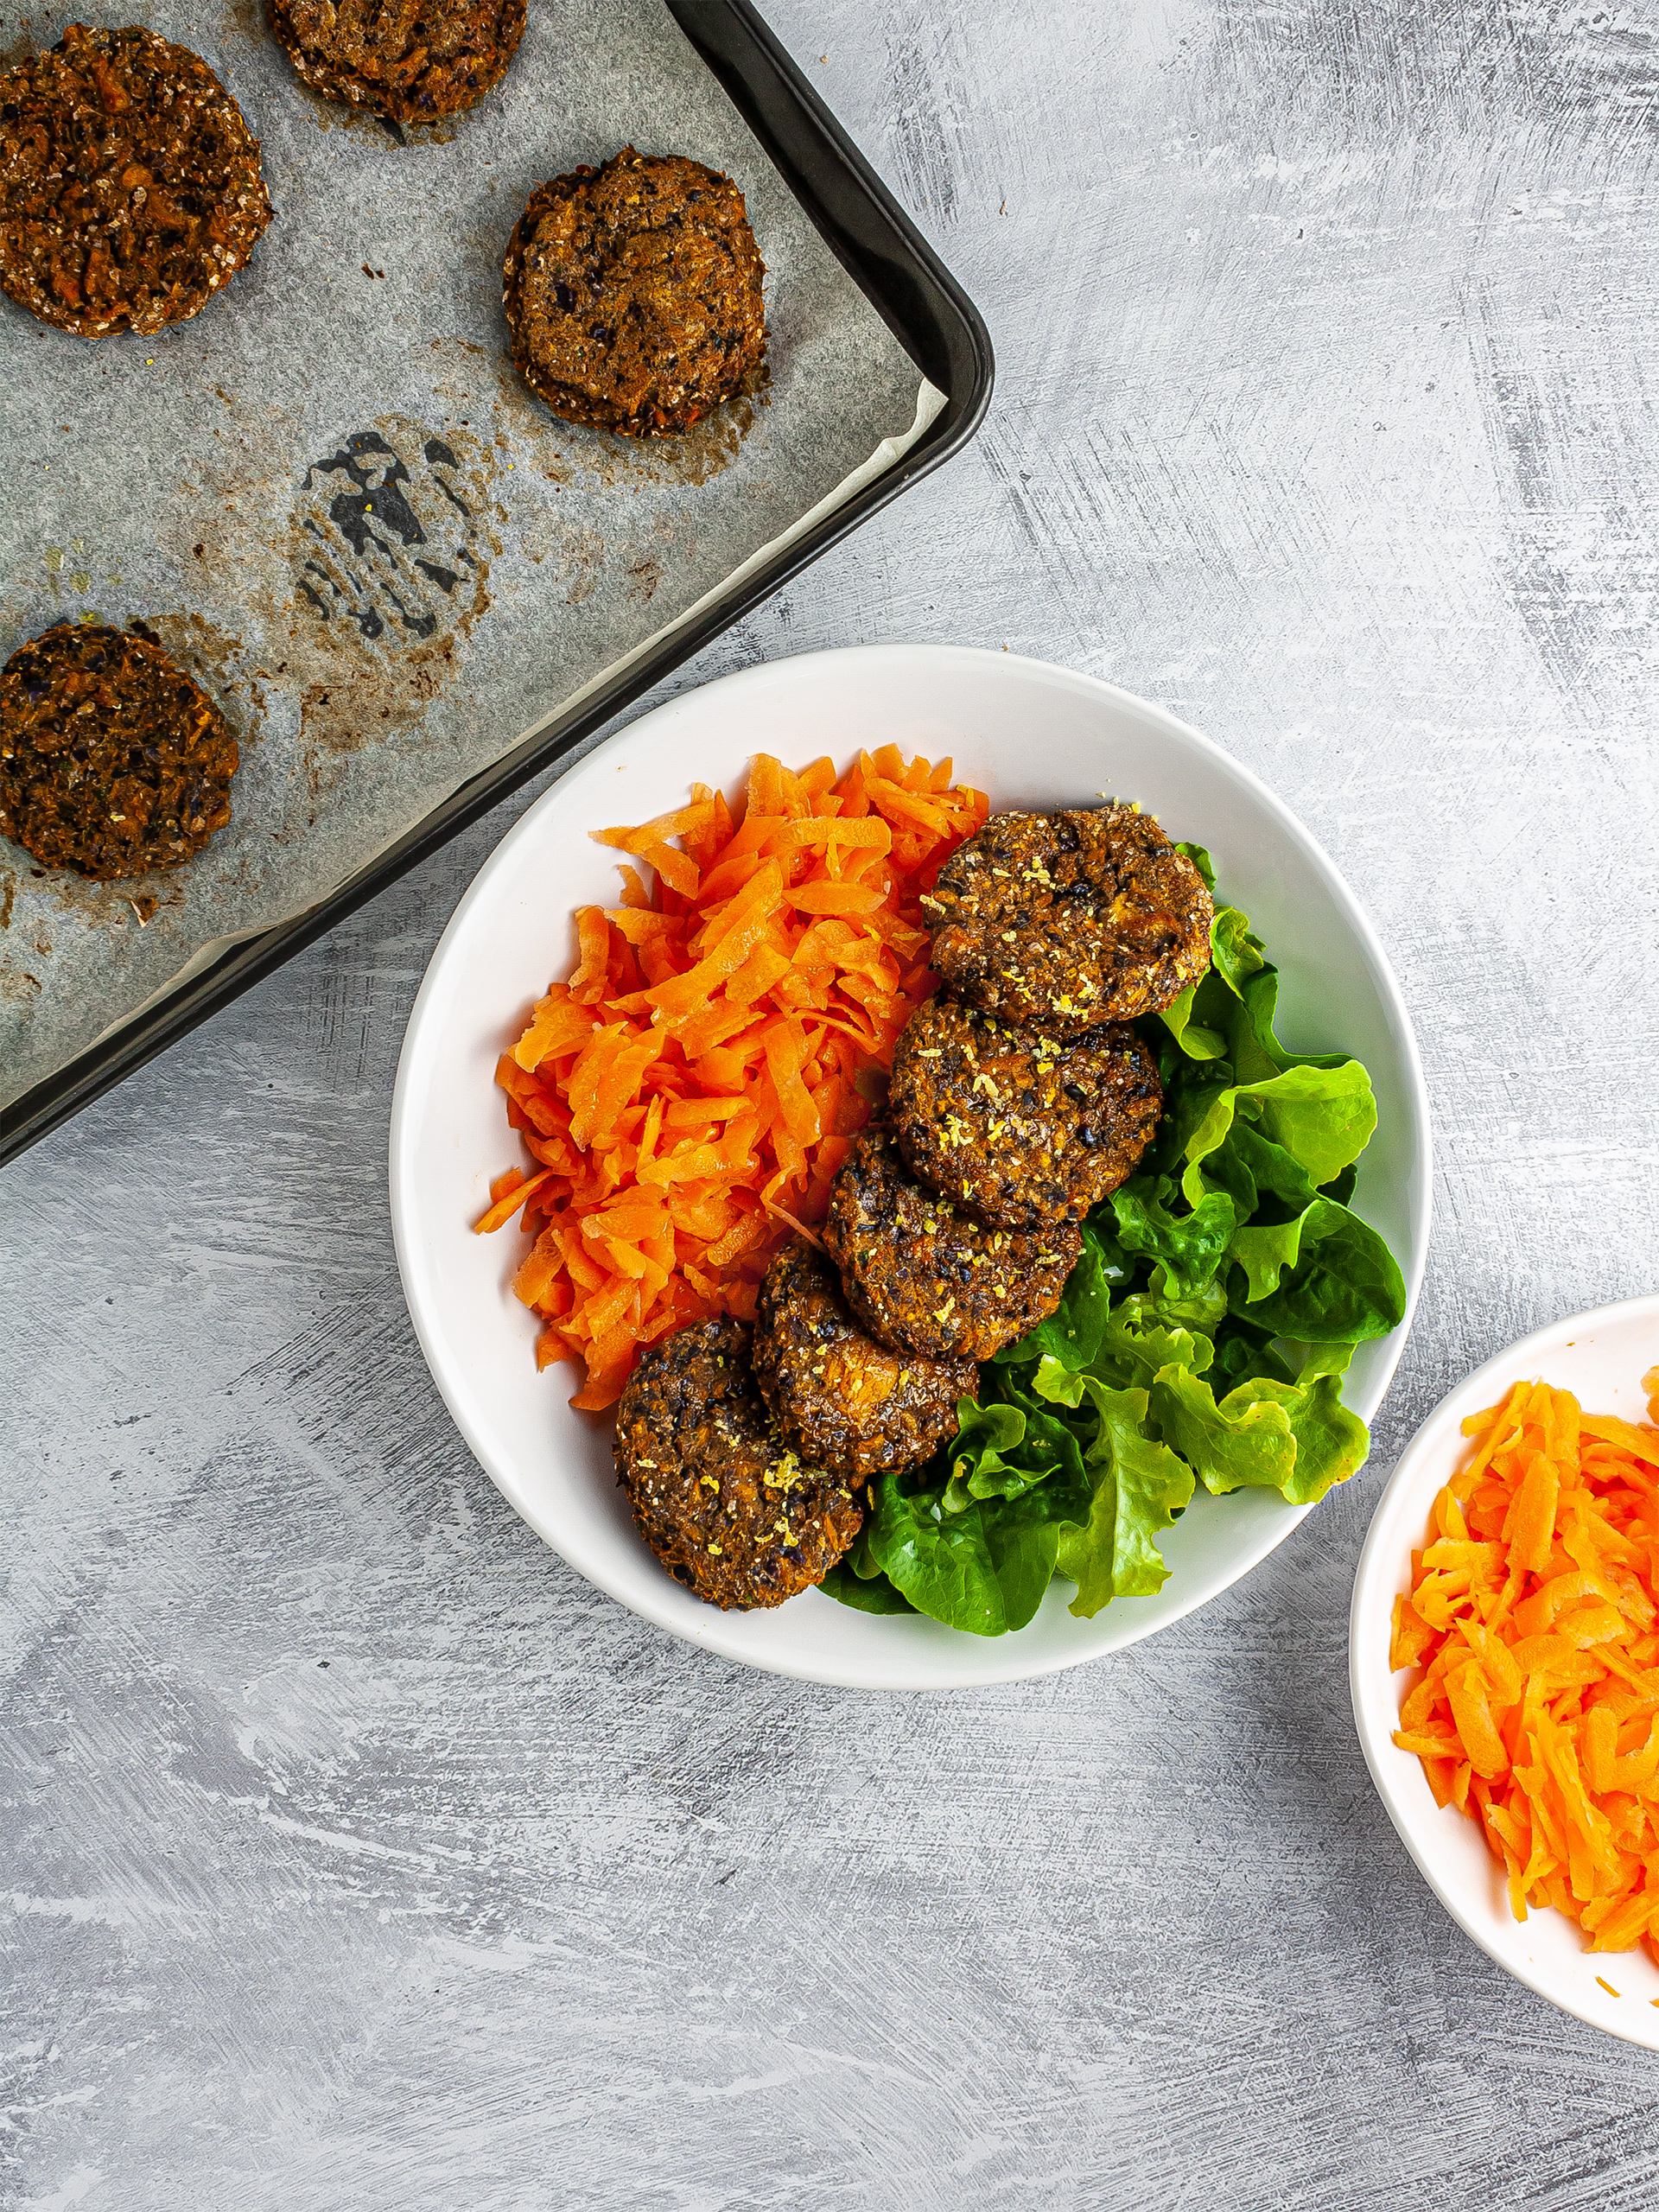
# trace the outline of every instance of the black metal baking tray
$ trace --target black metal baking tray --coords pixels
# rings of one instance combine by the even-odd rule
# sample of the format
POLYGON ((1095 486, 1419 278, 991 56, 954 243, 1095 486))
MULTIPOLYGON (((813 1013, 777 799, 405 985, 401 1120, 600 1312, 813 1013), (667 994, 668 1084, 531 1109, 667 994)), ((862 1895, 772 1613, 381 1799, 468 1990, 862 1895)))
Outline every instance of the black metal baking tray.
POLYGON ((500 800, 570 751, 888 502, 957 452, 973 435, 988 405, 995 365, 988 331, 971 302, 895 201, 747 0, 665 0, 670 13, 717 79, 827 245, 945 403, 924 435, 887 471, 754 571, 727 586, 698 613, 469 781, 324 900, 289 921, 237 944, 162 1000, 0 1110, 0 1164, 16 1155, 315 939, 500 800))

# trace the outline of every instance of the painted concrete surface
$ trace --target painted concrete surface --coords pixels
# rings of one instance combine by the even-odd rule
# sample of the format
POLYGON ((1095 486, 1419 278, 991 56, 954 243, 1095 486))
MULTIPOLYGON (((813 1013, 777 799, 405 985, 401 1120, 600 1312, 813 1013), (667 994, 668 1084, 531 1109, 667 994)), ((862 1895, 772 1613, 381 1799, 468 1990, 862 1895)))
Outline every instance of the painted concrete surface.
POLYGON ((925 2208, 1648 2206, 1659 2194, 1655 2061, 1560 2016, 1505 1979, 1451 1926, 1407 1860, 1368 1785, 1346 1706, 1346 1599, 1378 1484, 1418 1419, 1466 1367, 1559 1313, 1653 1287, 1659 1267, 1654 601, 1659 439, 1652 404, 1659 41, 1642 12, 1410 0, 1037 6, 1033 0, 770 0, 769 16, 988 311, 1000 354, 996 409, 977 445, 683 671, 683 683, 803 647, 911 637, 1006 645, 1108 676, 1197 721, 1283 792, 1335 855, 1376 922, 1416 1016, 1436 1112, 1438 1230, 1423 1306, 1367 1471, 1228 1597, 1144 1647, 1052 1681, 939 1700, 855 1696, 753 1676, 670 1642, 588 1588, 516 1524, 467 1457, 425 1376, 396 1283, 384 1192, 390 1079, 418 976, 456 897, 518 809, 509 806, 1 1178, 6 1517, 0 1914, 6 1954, 0 2203, 130 2212, 925 2208))

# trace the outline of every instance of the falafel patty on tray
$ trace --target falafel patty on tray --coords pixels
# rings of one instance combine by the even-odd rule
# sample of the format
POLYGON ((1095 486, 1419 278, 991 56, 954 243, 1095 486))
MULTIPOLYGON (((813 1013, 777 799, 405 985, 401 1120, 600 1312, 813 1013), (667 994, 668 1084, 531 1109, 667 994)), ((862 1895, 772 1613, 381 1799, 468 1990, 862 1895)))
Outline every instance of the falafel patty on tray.
POLYGON ((629 436, 664 436, 683 433, 737 391, 765 357, 766 335, 762 285, 765 271, 740 189, 731 178, 685 156, 644 156, 629 145, 595 170, 585 164, 537 188, 511 236, 504 264, 504 302, 514 364, 530 385, 559 416, 629 436))
POLYGON ((192 858, 231 817, 231 781, 238 766, 238 746, 218 706, 154 639, 101 624, 64 621, 19 648, 0 670, 0 834, 14 838, 42 862, 105 881, 179 866, 192 858))
POLYGON ((922 906, 933 935, 933 965, 947 988, 964 1001, 1014 1022, 1039 1023, 1052 1033, 1073 1032, 1162 1011, 1205 974, 1210 962, 1213 901, 1193 861, 1174 848, 1152 817, 1114 802, 1098 810, 998 813, 947 861, 922 906))
POLYGON ((856 1483, 880 1471, 899 1471, 921 1463, 957 1426, 958 1400, 975 1394, 978 1372, 972 1360, 894 1353, 878 1344, 855 1323, 843 1300, 835 1270, 822 1253, 803 1241, 789 1245, 773 1259, 760 1289, 753 1357, 756 1381, 785 1440, 814 1462, 856 1483))
POLYGON ((273 214, 261 169, 260 148, 235 99, 201 56, 140 26, 109 30, 72 22, 54 48, 29 56, 0 75, 0 288, 41 321, 91 340, 128 329, 148 335, 193 315, 247 262, 273 214))
POLYGON ((526 0, 267 0, 272 28, 303 82, 324 98, 378 111, 399 125, 432 122, 470 108, 505 77, 526 27, 526 0))
POLYGON ((777 1434, 750 1370, 748 1328, 725 1317, 687 1325, 642 1353, 619 1402, 613 1452, 616 1471, 645 1541, 668 1571, 702 1600, 726 1610, 772 1607, 820 1581, 859 1535, 863 1508, 843 1481, 804 1462, 777 1434))
POLYGON ((1071 1036, 1022 1027, 938 996, 913 1013, 895 1048, 888 1103, 899 1148, 915 1176, 990 1227, 1020 1230, 1080 1220, 1129 1176, 1154 1133, 1163 1096, 1154 1056, 1128 1024, 1109 1024, 1071 1036))
POLYGON ((1030 1232, 986 1228, 909 1174, 891 1137, 875 1132, 859 1138, 833 1185, 823 1233, 825 1249, 840 1270, 844 1296, 854 1315, 879 1342, 893 1350, 939 1358, 987 1360, 1055 1311, 1082 1248, 1081 1230, 1070 1222, 1030 1232))

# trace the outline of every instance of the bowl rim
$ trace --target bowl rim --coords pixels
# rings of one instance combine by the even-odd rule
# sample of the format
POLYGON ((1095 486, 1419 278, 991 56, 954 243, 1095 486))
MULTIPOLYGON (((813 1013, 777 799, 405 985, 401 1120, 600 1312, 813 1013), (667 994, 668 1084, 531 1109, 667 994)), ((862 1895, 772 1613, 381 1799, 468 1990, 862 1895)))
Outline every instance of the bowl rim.
POLYGON ((1375 1789, 1401 1840, 1430 1890, 1465 1935, 1497 1965, 1551 2004, 1589 2025, 1645 2048, 1659 2050, 1659 2013, 1641 2032, 1595 2013, 1563 1990, 1549 1969, 1505 1954, 1489 1924, 1468 1911, 1441 1877, 1436 1855, 1424 1834, 1421 1808, 1410 1802, 1398 1782, 1421 1770, 1391 1742, 1398 1718, 1394 1673, 1387 1665, 1386 1624, 1400 1586, 1394 1562, 1402 1522, 1424 1516, 1462 1446, 1460 1421, 1526 1370, 1535 1370, 1567 1343, 1615 1325, 1647 1321, 1659 1332, 1659 1294, 1650 1292, 1566 1315, 1530 1332, 1492 1355, 1448 1389, 1419 1427, 1400 1455, 1375 1509, 1356 1573, 1349 1617, 1349 1683, 1357 1735, 1375 1789))
POLYGON ((1018 1631, 998 1640, 998 1662, 951 1675, 930 1668, 924 1681, 897 1663, 837 1668, 737 1649, 721 1631, 726 1614, 704 1607, 693 1621, 671 1610, 681 1591, 665 1576, 662 1592, 624 1586, 584 1545, 563 1542, 531 1513, 493 1461, 494 1455, 447 1377, 448 1355, 415 1288, 416 1198, 411 1128, 417 1109, 412 1070, 425 1015, 477 906, 487 897, 493 880, 562 801, 571 783, 650 728, 660 728, 691 711, 704 712, 710 694, 727 697, 775 682, 781 670, 807 683, 823 665, 897 666, 900 660, 1019 675, 1096 700, 1194 749, 1248 789, 1317 875, 1357 943, 1395 1040, 1421 1173, 1410 1208, 1410 1248, 1402 1262, 1408 1301, 1364 1417, 1371 1419, 1390 1385, 1413 1325, 1427 1262, 1433 1205, 1433 1134, 1427 1090, 1410 1013, 1376 929, 1336 865, 1293 810, 1255 772, 1214 741, 1155 703, 1096 677, 1033 657, 981 646, 899 642, 816 649, 765 660, 689 688, 636 716, 564 770, 522 815, 477 868, 433 950, 408 1018, 395 1080, 388 1141, 389 1192, 394 1243, 405 1301, 429 1373, 470 1452, 508 1503, 548 1545, 594 1586, 678 1638, 762 1671, 839 1687, 884 1690, 973 1688, 1058 1673, 1146 1639, 1211 1601, 1249 1573, 1299 1527, 1313 1506, 1288 1506, 1258 1538, 1242 1544, 1227 1579, 1211 1587, 1204 1582, 1145 1628, 1108 1643, 1022 1659, 1018 1631))

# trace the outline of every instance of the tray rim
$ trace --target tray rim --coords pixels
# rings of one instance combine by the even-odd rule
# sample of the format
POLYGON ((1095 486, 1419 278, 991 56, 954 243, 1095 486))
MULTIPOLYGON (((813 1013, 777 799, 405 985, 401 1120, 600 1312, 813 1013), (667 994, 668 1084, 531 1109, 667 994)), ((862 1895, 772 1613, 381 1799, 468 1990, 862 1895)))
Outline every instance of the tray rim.
POLYGON ((309 910, 227 949, 206 968, 0 1109, 0 1167, 12 1160, 309 945, 627 708, 972 438, 988 409, 995 368, 989 333, 978 309, 748 0, 664 0, 666 8, 736 106, 827 245, 946 403, 926 430, 892 466, 737 584, 716 593, 701 612, 671 626, 651 648, 550 717, 309 910))

